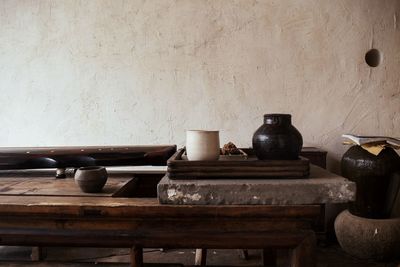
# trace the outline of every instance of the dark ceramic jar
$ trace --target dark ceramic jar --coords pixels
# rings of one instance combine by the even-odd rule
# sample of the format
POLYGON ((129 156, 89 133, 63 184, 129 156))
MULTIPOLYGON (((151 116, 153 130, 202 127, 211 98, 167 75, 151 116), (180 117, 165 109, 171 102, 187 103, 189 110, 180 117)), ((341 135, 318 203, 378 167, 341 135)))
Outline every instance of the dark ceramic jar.
POLYGON ((273 159, 278 159, 291 160, 298 159, 303 143, 302 137, 299 131, 291 123, 291 114, 266 114, 264 117, 264 124, 257 129, 253 136, 252 142, 255 153, 258 159, 262 160, 273 159))
POLYGON ((106 183, 106 182, 108 178, 108 174, 105 167, 99 166, 91 166, 87 167, 82 167, 77 170, 74 177, 75 181, 75 183, 79 186, 82 191, 88 193, 92 193, 101 192, 102 189, 106 183))
POLYGON ((342 157, 341 166, 343 176, 356 183, 357 190, 356 193, 356 201, 350 204, 349 210, 352 214, 367 218, 387 218, 389 215, 387 204, 389 189, 391 178, 395 172, 399 169, 400 159, 396 152, 391 148, 386 148, 380 152, 378 156, 371 154, 360 146, 351 146, 342 157))

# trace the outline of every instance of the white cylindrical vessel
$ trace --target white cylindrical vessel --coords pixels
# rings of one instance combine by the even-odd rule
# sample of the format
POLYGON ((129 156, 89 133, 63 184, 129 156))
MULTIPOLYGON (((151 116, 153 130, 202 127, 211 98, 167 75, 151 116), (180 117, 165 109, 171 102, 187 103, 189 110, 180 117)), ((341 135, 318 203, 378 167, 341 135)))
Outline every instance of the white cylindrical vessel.
POLYGON ((186 133, 186 153, 189 160, 218 160, 220 153, 219 131, 192 130, 188 130, 186 133))

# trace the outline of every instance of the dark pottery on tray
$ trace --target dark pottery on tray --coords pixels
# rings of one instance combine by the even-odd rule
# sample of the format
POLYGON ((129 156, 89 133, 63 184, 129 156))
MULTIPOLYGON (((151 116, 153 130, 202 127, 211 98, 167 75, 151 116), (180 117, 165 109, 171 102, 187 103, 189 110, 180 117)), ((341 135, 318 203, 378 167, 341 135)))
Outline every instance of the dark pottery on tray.
POLYGON ((108 176, 107 172, 105 167, 97 166, 91 166, 89 167, 82 167, 77 170, 74 177, 75 181, 75 182, 80 188, 83 192, 88 193, 93 193, 100 192, 104 186, 107 180, 108 176))
POLYGON ((341 164, 342 174, 343 176, 356 183, 357 188, 356 197, 356 201, 350 204, 349 209, 352 214, 368 218, 385 218, 389 217, 390 211, 390 207, 387 207, 388 199, 393 198, 387 194, 389 194, 389 187, 394 176, 395 172, 399 170, 400 162, 400 158, 392 148, 386 148, 380 152, 378 156, 371 154, 360 146, 355 145, 349 148, 342 158, 341 164))
POLYGON ((299 154, 301 150, 303 142, 301 134, 291 123, 291 114, 264 114, 264 124, 257 129, 253 136, 252 142, 255 153, 258 159, 263 160, 294 160, 299 158, 299 154))

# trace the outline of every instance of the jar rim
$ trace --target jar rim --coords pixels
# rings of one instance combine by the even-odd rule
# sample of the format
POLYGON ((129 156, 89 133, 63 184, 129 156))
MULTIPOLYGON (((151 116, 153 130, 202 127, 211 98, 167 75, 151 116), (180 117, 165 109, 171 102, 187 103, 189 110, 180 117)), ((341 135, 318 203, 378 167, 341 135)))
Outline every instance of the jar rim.
POLYGON ((273 113, 269 114, 264 114, 264 117, 291 117, 291 114, 279 113, 273 113))
POLYGON ((193 129, 195 130, 186 130, 187 132, 191 132, 206 133, 217 133, 220 131, 218 130, 199 130, 193 129))

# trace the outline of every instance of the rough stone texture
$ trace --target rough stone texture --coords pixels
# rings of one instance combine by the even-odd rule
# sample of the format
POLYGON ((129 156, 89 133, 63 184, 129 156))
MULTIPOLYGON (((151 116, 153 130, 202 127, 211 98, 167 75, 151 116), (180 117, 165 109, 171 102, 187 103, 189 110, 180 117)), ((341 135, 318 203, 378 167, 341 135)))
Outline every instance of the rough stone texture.
POLYGON ((295 204, 332 203, 343 203, 354 200, 355 196, 355 184, 347 179, 336 175, 316 166, 312 166, 310 178, 306 179, 267 179, 251 180, 247 179, 207 180, 172 180, 165 176, 158 185, 158 195, 160 203, 167 204, 201 205, 238 204, 272 204, 276 205, 295 204))
POLYGON ((251 136, 261 123, 263 113, 279 112, 292 113, 294 124, 303 135, 305 144, 325 148, 329 153, 329 168, 335 167, 345 148, 340 145, 340 134, 348 132, 375 135, 397 135, 400 131, 400 52, 400 0, 338 0, 334 1, 308 0, 235 0, 97 0, 53 1, 1 0, 0 5, 0 146, 79 145, 173 143, 184 145, 184 129, 221 129, 221 143, 232 141, 243 147, 251 146, 251 136), (383 60, 380 66, 371 69, 364 61, 365 53, 374 46, 383 53, 383 60))
POLYGON ((381 261, 384 260, 386 261, 396 259, 400 259, 400 218, 390 219, 369 219, 353 215, 347 210, 345 210, 336 218, 335 225, 336 236, 342 248, 351 255, 363 259, 372 259, 381 261))

